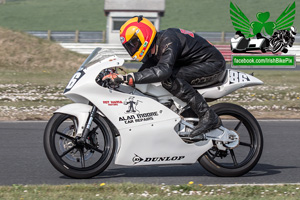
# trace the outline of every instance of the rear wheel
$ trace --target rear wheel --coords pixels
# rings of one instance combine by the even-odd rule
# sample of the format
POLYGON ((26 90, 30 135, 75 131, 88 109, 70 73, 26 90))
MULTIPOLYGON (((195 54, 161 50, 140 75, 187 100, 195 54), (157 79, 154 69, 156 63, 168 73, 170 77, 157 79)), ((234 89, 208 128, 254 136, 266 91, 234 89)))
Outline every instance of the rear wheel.
POLYGON ((97 175, 106 169, 110 163, 113 157, 115 149, 115 138, 106 121, 102 117, 98 116, 94 118, 91 128, 86 141, 83 143, 79 141, 79 138, 76 138, 77 126, 77 120, 74 116, 63 114, 59 114, 57 113, 50 119, 45 130, 44 137, 44 148, 47 156, 52 165, 59 171, 65 175, 74 178, 90 178, 97 175))
POLYGON ((237 105, 228 103, 222 103, 211 106, 211 108, 219 115, 225 128, 236 131, 239 135, 240 139, 240 143, 236 148, 232 149, 227 149, 226 151, 222 151, 214 147, 207 152, 203 155, 198 160, 203 167, 208 171, 213 174, 217 176, 225 176, 229 177, 240 176, 248 172, 256 165, 260 158, 262 153, 263 147, 263 138, 261 129, 257 121, 250 112, 243 108, 237 105))

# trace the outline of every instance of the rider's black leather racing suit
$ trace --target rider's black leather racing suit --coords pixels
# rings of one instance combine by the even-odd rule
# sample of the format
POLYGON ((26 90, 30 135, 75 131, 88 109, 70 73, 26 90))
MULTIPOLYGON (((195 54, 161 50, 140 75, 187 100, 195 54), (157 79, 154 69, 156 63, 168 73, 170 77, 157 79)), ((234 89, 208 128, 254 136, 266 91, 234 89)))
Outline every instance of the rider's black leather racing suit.
POLYGON ((188 137, 193 137, 199 135, 209 130, 219 127, 221 123, 218 117, 209 107, 204 99, 191 85, 204 86, 210 85, 218 81, 218 79, 224 75, 226 66, 225 61, 221 53, 211 44, 206 40, 200 36, 191 32, 181 29, 172 28, 158 32, 155 40, 156 48, 155 54, 148 54, 142 62, 144 63, 139 70, 140 71, 134 73, 134 82, 138 84, 158 82, 163 82, 163 87, 167 89, 170 93, 188 104, 194 112, 198 115, 200 122, 196 129, 188 137))

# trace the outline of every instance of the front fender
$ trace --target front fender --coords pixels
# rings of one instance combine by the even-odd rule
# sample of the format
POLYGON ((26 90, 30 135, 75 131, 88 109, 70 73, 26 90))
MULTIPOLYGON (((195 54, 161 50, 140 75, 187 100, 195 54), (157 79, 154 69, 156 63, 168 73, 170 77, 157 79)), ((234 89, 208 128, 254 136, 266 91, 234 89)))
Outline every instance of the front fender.
POLYGON ((78 121, 77 137, 78 136, 82 136, 84 129, 90 113, 92 106, 86 104, 78 103, 73 103, 64 106, 55 111, 54 113, 61 113, 71 115, 76 117, 78 121))

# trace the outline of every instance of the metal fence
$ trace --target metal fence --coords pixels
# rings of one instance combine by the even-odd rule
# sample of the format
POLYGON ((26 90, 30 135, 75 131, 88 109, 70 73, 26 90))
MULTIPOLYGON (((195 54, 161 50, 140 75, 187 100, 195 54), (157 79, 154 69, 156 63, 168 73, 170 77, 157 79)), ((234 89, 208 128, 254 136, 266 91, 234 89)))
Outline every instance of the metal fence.
MULTIPOLYGON (((50 31, 28 31, 26 32, 30 34, 44 39, 52 40, 57 42, 66 43, 105 43, 106 41, 105 31, 52 31, 48 30, 50 31)), ((235 32, 195 32, 195 33, 200 35, 209 41, 214 44, 228 44, 230 43, 230 39, 234 36, 235 32)), ((295 44, 300 44, 300 36, 296 36, 295 44)))
POLYGON ((232 32, 194 32, 197 34, 203 37, 207 40, 211 42, 212 43, 230 43, 230 40, 234 35, 236 33, 232 32))
POLYGON ((105 43, 105 31, 52 31, 48 30, 50 31, 27 31, 27 33, 33 35, 37 37, 54 41, 59 42, 68 43, 72 43, 76 42, 81 43, 105 43))
MULTIPOLYGON (((220 44, 224 43, 229 44, 231 39, 235 34, 235 32, 194 32, 197 34, 203 37, 212 43, 220 44)), ((300 44, 300 35, 296 35, 294 44, 300 44)))
MULTIPOLYGON (((121 44, 116 44, 96 43, 60 43, 61 46, 72 51, 74 51, 81 54, 89 54, 97 47, 99 47, 109 49, 115 53, 118 57, 123 58, 126 60, 132 60, 132 59, 121 44)), ((231 61, 231 56, 233 53, 231 52, 230 45, 228 44, 225 44, 221 45, 215 45, 216 48, 221 52, 224 57, 226 61, 231 61)), ((289 50, 288 54, 295 55, 296 55, 296 61, 300 63, 300 45, 294 45, 293 47, 289 48, 289 50)))

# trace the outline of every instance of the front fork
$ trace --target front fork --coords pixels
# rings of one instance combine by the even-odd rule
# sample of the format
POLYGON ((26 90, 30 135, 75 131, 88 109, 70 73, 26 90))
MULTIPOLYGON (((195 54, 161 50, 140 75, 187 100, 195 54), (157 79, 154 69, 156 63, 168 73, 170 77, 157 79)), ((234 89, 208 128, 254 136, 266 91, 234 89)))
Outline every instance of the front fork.
POLYGON ((90 113, 87 123, 81 138, 78 139, 78 142, 84 144, 87 138, 91 128, 92 123, 97 111, 97 108, 94 104, 93 106, 90 113))

